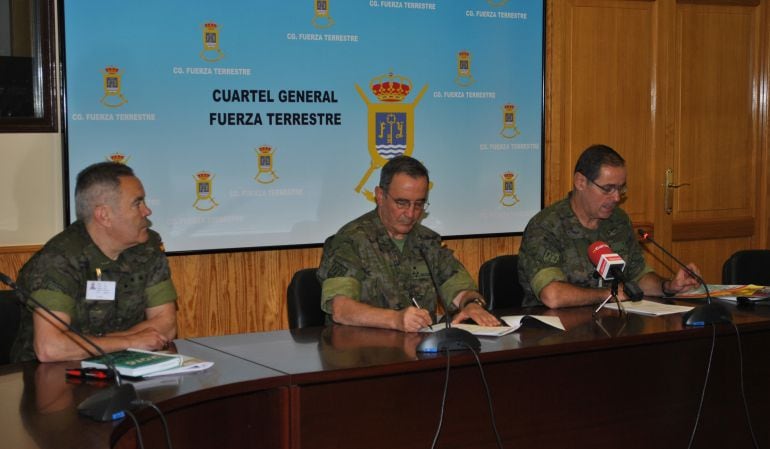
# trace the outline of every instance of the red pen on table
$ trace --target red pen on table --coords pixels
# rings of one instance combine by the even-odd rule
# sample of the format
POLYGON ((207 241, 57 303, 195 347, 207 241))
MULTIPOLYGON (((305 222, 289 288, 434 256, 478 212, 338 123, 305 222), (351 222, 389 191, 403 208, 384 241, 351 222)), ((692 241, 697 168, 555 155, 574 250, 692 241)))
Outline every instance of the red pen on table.
POLYGON ((88 368, 71 368, 66 370, 66 376, 69 377, 86 378, 90 379, 103 380, 110 379, 114 377, 114 373, 110 369, 88 368))

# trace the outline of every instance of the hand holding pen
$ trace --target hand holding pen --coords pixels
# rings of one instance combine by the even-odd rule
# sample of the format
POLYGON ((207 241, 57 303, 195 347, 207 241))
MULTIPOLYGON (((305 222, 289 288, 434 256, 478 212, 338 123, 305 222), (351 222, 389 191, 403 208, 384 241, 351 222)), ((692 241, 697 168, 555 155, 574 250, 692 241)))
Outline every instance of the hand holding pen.
MULTIPOLYGON (((423 310, 421 306, 419 304, 413 296, 411 299, 411 300, 413 304, 417 309, 422 310, 423 310)), ((432 326, 432 322, 429 322, 428 327, 432 330, 433 330, 432 326)))

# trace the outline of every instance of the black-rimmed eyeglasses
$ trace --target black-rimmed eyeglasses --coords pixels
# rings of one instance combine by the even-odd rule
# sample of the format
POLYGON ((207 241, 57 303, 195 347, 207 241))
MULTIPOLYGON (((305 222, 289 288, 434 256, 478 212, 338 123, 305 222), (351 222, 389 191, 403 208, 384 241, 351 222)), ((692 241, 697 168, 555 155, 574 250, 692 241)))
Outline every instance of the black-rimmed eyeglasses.
POLYGON ((627 192, 627 184, 617 185, 613 184, 601 185, 590 179, 586 177, 591 183, 602 191, 602 193, 608 196, 613 194, 617 192, 621 196, 625 196, 627 192))
POLYGON ((429 207, 429 203, 424 200, 418 200, 412 201, 404 199, 400 199, 394 198, 387 193, 387 191, 383 191, 384 195, 392 199, 398 209, 403 210, 409 209, 413 206, 417 210, 425 211, 429 207))

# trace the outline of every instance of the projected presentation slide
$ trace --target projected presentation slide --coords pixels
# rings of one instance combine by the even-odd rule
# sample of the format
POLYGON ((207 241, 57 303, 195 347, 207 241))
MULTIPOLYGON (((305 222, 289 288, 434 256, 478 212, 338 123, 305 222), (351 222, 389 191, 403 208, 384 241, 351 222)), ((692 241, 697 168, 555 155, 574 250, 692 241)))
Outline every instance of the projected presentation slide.
POLYGON ((76 173, 94 162, 112 160, 130 165, 144 183, 154 229, 162 235, 168 252, 181 252, 319 244, 345 223, 375 207, 374 194, 382 166, 395 155, 409 155, 423 162, 430 171, 431 187, 423 223, 445 237, 518 233, 542 206, 543 88, 543 1, 526 0, 419 1, 333 0, 262 2, 234 0, 219 3, 175 0, 159 1, 63 0, 66 112, 65 155, 68 172, 69 218, 74 221, 74 189, 76 173))

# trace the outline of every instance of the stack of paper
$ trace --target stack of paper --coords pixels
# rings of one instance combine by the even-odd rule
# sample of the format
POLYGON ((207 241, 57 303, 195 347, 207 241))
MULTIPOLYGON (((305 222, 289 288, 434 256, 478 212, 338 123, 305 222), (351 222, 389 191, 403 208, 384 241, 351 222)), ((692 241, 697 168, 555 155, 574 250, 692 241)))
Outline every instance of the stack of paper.
MULTIPOLYGON (((472 324, 465 324, 463 323, 453 324, 452 327, 465 330, 477 336, 502 336, 513 332, 529 322, 545 325, 559 329, 564 331, 564 327, 559 317, 553 316, 519 315, 514 316, 507 316, 501 317, 501 320, 508 325, 502 326, 483 326, 472 324)), ((433 325, 431 329, 427 327, 419 330, 422 333, 428 333, 437 332, 445 327, 442 325, 433 325)))
MULTIPOLYGON (((645 300, 641 300, 639 301, 624 301, 622 304, 626 312, 652 316, 658 316, 670 314, 689 312, 694 307, 665 304, 657 302, 645 300)), ((613 310, 617 310, 618 307, 616 303, 607 303, 604 308, 613 310)))

